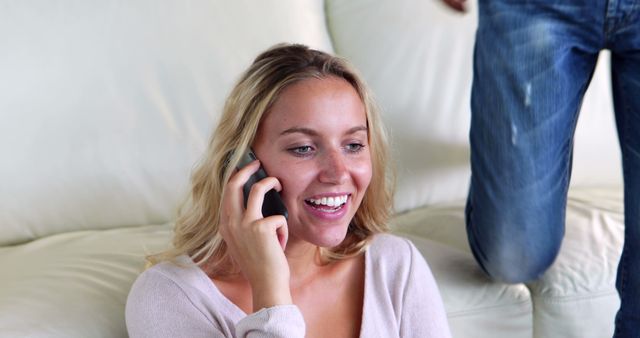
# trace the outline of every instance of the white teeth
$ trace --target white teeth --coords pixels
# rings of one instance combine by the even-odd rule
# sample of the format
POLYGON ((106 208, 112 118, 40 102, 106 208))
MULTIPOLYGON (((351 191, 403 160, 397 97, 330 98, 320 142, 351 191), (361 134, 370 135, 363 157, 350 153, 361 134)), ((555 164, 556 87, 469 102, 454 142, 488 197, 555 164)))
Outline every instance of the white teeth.
POLYGON ((349 195, 342 195, 344 196, 327 197, 329 198, 325 197, 318 199, 309 199, 308 201, 313 204, 318 205, 323 205, 331 207, 337 207, 342 205, 347 202, 348 196, 349 195))

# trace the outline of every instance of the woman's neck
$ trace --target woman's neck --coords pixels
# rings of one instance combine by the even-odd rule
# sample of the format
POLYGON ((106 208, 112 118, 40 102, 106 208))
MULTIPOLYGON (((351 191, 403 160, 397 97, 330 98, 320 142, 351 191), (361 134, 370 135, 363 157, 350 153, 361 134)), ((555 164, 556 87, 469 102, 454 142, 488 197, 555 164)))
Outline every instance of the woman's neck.
POLYGON ((290 238, 285 250, 285 254, 289 265, 292 287, 305 281, 317 274, 323 267, 322 261, 320 255, 320 247, 305 241, 290 238))

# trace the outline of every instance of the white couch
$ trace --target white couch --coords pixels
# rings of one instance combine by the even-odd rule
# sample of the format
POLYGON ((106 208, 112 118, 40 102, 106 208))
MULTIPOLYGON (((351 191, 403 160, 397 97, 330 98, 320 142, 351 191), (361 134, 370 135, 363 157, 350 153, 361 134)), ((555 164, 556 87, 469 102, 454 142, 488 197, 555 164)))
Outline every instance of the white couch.
POLYGON ((558 260, 540 280, 528 284, 506 285, 490 282, 476 266, 466 242, 463 209, 469 178, 467 134, 473 41, 476 18, 474 2, 468 15, 454 14, 436 0, 213 0, 191 1, 147 0, 12 0, 0 2, 0 337, 125 337, 123 310, 129 287, 143 267, 143 255, 167 247, 177 206, 186 194, 189 172, 203 150, 231 84, 257 53, 279 41, 299 42, 347 57, 359 68, 375 92, 391 134, 399 178, 393 231, 411 238, 426 256, 441 289, 454 337, 531 337, 546 338, 561 337, 598 338, 610 336, 619 300, 614 288, 615 272, 623 238, 623 225, 620 162, 613 119, 606 55, 598 67, 586 99, 576 135, 573 178, 568 207, 566 237, 558 260))

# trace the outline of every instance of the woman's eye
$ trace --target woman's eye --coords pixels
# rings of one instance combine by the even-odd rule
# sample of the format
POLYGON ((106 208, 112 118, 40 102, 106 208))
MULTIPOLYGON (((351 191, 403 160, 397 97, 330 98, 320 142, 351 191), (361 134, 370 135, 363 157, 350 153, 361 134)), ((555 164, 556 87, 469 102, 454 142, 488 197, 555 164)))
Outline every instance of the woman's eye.
POLYGON ((312 149, 313 150, 311 146, 301 146, 297 147, 291 148, 288 150, 290 151, 297 155, 305 155, 311 153, 312 149))
POLYGON ((364 147, 364 145, 359 143, 351 143, 346 146, 347 150, 351 152, 357 152, 361 151, 364 147))

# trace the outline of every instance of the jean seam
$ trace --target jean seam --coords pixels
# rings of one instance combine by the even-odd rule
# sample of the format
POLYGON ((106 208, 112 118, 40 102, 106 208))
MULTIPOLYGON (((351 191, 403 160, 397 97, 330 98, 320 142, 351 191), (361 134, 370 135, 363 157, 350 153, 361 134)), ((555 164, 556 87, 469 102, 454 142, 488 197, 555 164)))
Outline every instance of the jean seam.
POLYGON ((604 30, 605 40, 609 42, 609 36, 612 35, 616 25, 612 22, 611 15, 615 12, 615 8, 614 8, 617 3, 615 0, 610 0, 608 3, 605 14, 604 19, 604 24, 605 28, 604 30))

